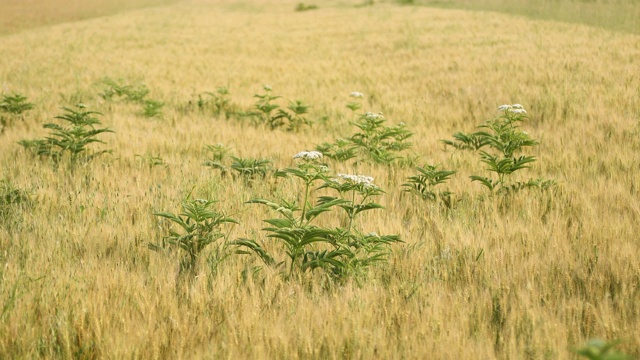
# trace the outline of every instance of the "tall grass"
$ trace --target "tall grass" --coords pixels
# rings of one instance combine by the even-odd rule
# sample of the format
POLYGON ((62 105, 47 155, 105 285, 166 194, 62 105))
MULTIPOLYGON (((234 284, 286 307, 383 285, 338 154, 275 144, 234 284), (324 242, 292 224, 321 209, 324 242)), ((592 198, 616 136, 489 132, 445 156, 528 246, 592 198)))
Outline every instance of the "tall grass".
MULTIPOLYGON (((314 11, 295 12, 297 1, 236 1, 190 0, 178 4, 31 30, 0 38, 0 82, 5 93, 22 93, 36 106, 0 134, 0 177, 5 193, 25 194, 25 202, 4 203, 0 228, 0 358, 306 358, 570 359, 587 338, 621 339, 620 350, 640 356, 640 252, 637 239, 640 232, 640 79, 637 75, 638 35, 612 32, 583 25, 518 18, 505 14, 378 4, 362 8, 357 2, 326 2, 314 11), (269 252, 280 250, 264 236, 262 219, 273 217, 265 207, 244 204, 252 198, 292 199, 290 183, 270 176, 252 182, 240 181, 207 167, 207 145, 225 143, 238 158, 268 159, 275 168, 292 167, 295 153, 352 133, 353 112, 345 107, 353 90, 364 94, 362 111, 382 112, 391 125, 403 122, 412 133, 413 151, 420 161, 458 172, 446 183, 456 205, 448 209, 405 192, 402 185, 416 171, 411 166, 330 163, 336 172, 371 175, 386 193, 375 200, 387 209, 362 215, 362 228, 382 234, 399 234, 404 243, 395 245, 387 263, 374 266, 364 279, 332 284, 319 273, 306 274, 300 281, 289 281, 252 258, 230 256, 219 262, 213 246, 202 250, 193 282, 176 292, 180 265, 173 253, 151 252, 147 244, 160 242, 169 229, 154 213, 177 213, 184 198, 217 199, 216 207, 240 222, 224 232, 230 238, 259 238, 269 252), (551 192, 521 192, 505 197, 491 196, 468 176, 486 173, 476 154, 443 149, 441 141, 458 131, 471 132, 486 119, 495 117, 498 104, 523 103, 531 119, 521 127, 541 143, 527 153, 538 158, 526 176, 556 179, 558 186, 551 192), (27 153, 17 141, 46 136, 42 125, 78 101, 103 114, 101 123, 115 132, 104 139, 112 151, 70 171, 27 153), (251 109, 265 83, 287 99, 302 99, 310 105, 309 118, 327 119, 293 133, 201 111, 186 111, 184 106, 198 94, 225 86, 235 109, 251 109), (149 97, 164 102, 162 118, 144 118, 137 103, 104 100, 100 81, 107 77, 148 86, 149 97), (162 159, 163 167, 140 161, 140 154, 162 159)), ((327 214, 322 225, 338 227, 343 219, 338 212, 327 214)))

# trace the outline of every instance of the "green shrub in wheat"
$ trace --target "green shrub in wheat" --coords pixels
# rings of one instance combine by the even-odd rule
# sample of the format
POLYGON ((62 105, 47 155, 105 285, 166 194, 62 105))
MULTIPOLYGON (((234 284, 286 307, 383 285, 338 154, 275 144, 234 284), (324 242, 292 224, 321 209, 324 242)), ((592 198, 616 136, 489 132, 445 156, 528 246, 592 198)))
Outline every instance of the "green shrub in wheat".
POLYGON ((416 167, 417 174, 407 178, 407 182, 401 185, 404 187, 404 191, 418 195, 424 200, 437 201, 435 200, 441 199, 449 208, 451 205, 451 192, 447 190, 440 191, 435 187, 445 183, 457 171, 449 170, 441 170, 438 166, 426 164, 422 167, 416 167))
POLYGON ((554 180, 532 179, 525 181, 517 181, 512 179, 512 175, 519 170, 529 168, 530 164, 537 160, 534 156, 520 154, 524 148, 537 146, 539 142, 531 138, 527 132, 521 130, 520 124, 529 118, 527 112, 520 103, 512 105, 503 105, 498 108, 501 114, 479 126, 480 130, 471 134, 459 133, 454 134, 454 141, 446 140, 442 142, 458 149, 478 151, 480 155, 480 161, 487 165, 487 170, 493 173, 495 177, 489 177, 477 175, 471 175, 472 181, 477 181, 492 192, 500 192, 504 193, 518 191, 525 188, 536 188, 547 189, 555 184, 554 180))
POLYGON ((3 226, 9 229, 21 220, 21 212, 32 207, 33 203, 32 197, 28 191, 21 189, 16 186, 8 179, 2 179, 0 182, 0 226, 3 226))
POLYGON ((23 147, 33 150, 37 155, 50 158, 57 164, 66 154, 70 159, 71 163, 74 164, 79 161, 88 161, 102 154, 111 152, 111 150, 90 151, 88 146, 94 143, 104 143, 97 136, 104 133, 114 133, 108 128, 101 128, 96 126, 102 124, 95 115, 102 115, 98 112, 86 110, 86 106, 82 104, 78 104, 75 109, 63 107, 65 113, 54 118, 62 120, 66 123, 63 125, 52 123, 48 123, 42 126, 50 131, 49 135, 43 139, 29 140, 23 140, 19 142, 23 147))
POLYGON ((392 126, 385 126, 386 118, 380 113, 376 114, 368 112, 361 115, 358 120, 352 123, 358 130, 351 137, 338 139, 331 143, 324 143, 316 147, 323 155, 338 161, 344 161, 355 158, 380 164, 390 164, 401 159, 399 153, 413 146, 408 140, 414 134, 406 128, 404 123, 392 126))
POLYGON ((188 199, 182 202, 182 212, 178 214, 163 212, 154 213, 155 216, 169 220, 171 224, 176 225, 178 229, 169 231, 169 235, 165 236, 160 244, 149 243, 149 247, 153 250, 160 250, 165 248, 169 245, 183 250, 185 254, 180 263, 180 274, 193 273, 195 270, 197 262, 203 250, 208 246, 221 239, 227 239, 227 235, 222 230, 223 225, 228 224, 239 224, 236 220, 214 209, 215 201, 202 199, 188 199))
POLYGON ((2 127, 2 132, 6 126, 10 126, 14 119, 21 117, 24 112, 33 109, 33 104, 27 101, 27 97, 17 93, 12 95, 3 95, 0 101, 0 124, 2 127))
POLYGON ((373 233, 365 235, 355 227, 355 217, 364 211, 382 208, 379 204, 368 200, 373 196, 381 194, 382 190, 374 186, 368 177, 344 175, 333 178, 325 165, 319 163, 322 153, 315 151, 304 151, 293 157, 300 161, 296 167, 282 169, 276 172, 276 176, 292 179, 296 179, 302 183, 299 200, 285 200, 253 199, 248 202, 267 206, 279 214, 278 218, 264 220, 269 226, 263 229, 267 234, 267 238, 276 240, 283 246, 288 258, 284 260, 276 260, 277 256, 271 254, 259 243, 252 239, 240 239, 235 242, 241 253, 258 255, 266 264, 280 269, 287 278, 298 277, 304 272, 322 269, 332 276, 339 278, 356 273, 360 273, 369 266, 384 259, 388 243, 399 241, 398 236, 379 236, 373 233), (348 226, 341 228, 329 228, 314 224, 321 215, 331 211, 336 207, 344 210, 348 219, 348 226), (338 192, 338 196, 319 196, 316 201, 312 200, 314 191, 324 188, 332 189, 338 192))
POLYGON ((617 341, 607 342, 600 339, 591 339, 580 349, 575 350, 575 353, 590 360, 631 360, 633 357, 620 351, 615 348, 621 341, 617 341))
POLYGON ((271 86, 266 85, 263 87, 265 94, 256 94, 253 96, 257 99, 254 105, 254 110, 243 114, 249 116, 257 120, 256 124, 266 124, 272 129, 280 128, 289 131, 298 131, 302 126, 311 124, 311 120, 307 116, 310 106, 300 100, 290 101, 287 108, 283 108, 274 101, 282 97, 273 95, 271 86))
POLYGON ((99 83, 103 88, 99 95, 101 97, 106 100, 121 100, 129 102, 142 103, 149 92, 149 90, 147 86, 143 84, 129 84, 122 80, 115 80, 108 78, 104 78, 99 83))

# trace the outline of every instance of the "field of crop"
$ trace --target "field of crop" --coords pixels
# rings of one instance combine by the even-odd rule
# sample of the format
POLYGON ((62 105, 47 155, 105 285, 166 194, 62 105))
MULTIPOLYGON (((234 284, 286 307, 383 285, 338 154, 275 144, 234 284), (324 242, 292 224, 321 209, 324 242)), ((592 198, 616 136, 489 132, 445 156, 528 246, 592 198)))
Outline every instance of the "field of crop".
MULTIPOLYGON (((617 343, 611 352, 640 357, 640 35, 631 31, 488 11, 433 7, 428 1, 370 2, 344 0, 312 2, 263 0, 101 1, 68 10, 31 12, 14 25, 7 22, 35 1, 0 3, 0 161, 0 359, 62 358, 153 359, 575 359, 590 338, 617 343)), ((45 2, 65 10, 72 0, 45 2)))

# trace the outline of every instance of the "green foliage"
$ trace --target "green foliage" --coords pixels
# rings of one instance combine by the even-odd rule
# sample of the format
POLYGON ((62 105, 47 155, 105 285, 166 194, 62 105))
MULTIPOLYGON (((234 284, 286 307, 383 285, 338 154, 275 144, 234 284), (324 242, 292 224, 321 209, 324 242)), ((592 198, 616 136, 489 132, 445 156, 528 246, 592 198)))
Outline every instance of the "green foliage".
POLYGON ((304 125, 310 125, 311 122, 306 115, 311 107, 300 100, 296 100, 289 103, 288 107, 284 109, 274 101, 282 97, 272 95, 272 88, 266 85, 263 87, 265 94, 257 94, 253 96, 258 99, 254 105, 255 110, 247 113, 245 115, 258 119, 258 123, 263 124, 267 124, 272 129, 283 128, 289 131, 297 131, 304 125))
POLYGON ((318 6, 314 4, 308 4, 308 5, 304 3, 298 3, 295 8, 295 12, 296 11, 300 12, 305 11, 318 9, 318 6))
POLYGON ((600 339, 591 339, 580 349, 575 350, 576 353, 581 356, 591 360, 632 360, 631 356, 617 350, 614 348, 621 342, 619 341, 607 342, 600 339))
MULTIPOLYGON (((362 108, 362 103, 359 102, 354 100, 354 101, 349 102, 346 106, 348 108, 353 112, 354 112, 362 108)), ((354 91, 356 92, 351 92, 350 97, 354 98, 355 99, 360 99, 364 98, 364 94, 360 92, 354 91)))
POLYGON ((351 123, 361 131, 354 133, 351 137, 344 139, 339 139, 332 143, 323 143, 315 148, 325 156, 338 161, 344 161, 356 157, 381 164, 390 164, 402 158, 397 154, 409 148, 413 145, 407 141, 414 133, 406 129, 404 123, 393 126, 388 126, 384 125, 386 120, 382 114, 376 114, 368 112, 359 117, 358 121, 351 123))
POLYGON ((3 95, 2 99, 0 102, 0 110, 4 112, 16 115, 19 115, 26 111, 33 109, 33 104, 28 102, 26 97, 17 93, 11 96, 9 95, 3 95))
POLYGON ((14 119, 21 116, 23 112, 27 111, 32 109, 34 105, 28 102, 26 97, 20 94, 16 94, 12 95, 3 95, 0 101, 0 112, 6 113, 8 115, 0 114, 0 133, 4 131, 5 127, 10 126, 14 119))
POLYGON ((87 146, 93 143, 105 143, 96 137, 103 133, 113 133, 113 131, 107 128, 96 128, 96 125, 101 125, 101 122, 93 115, 101 115, 99 112, 85 110, 86 106, 82 104, 78 104, 75 109, 68 108, 64 107, 65 113, 54 118, 68 122, 68 126, 63 126, 53 123, 46 123, 43 127, 51 130, 49 136, 43 139, 29 140, 23 140, 18 143, 23 146, 34 151, 36 155, 50 158, 57 163, 63 158, 64 154, 69 154, 72 164, 78 161, 88 161, 102 154, 112 152, 109 150, 103 150, 95 152, 90 152, 87 146))
POLYGON ((157 118, 162 117, 162 109, 165 103, 155 100, 147 99, 142 102, 143 106, 142 115, 148 118, 157 118))
POLYGON ((231 156, 232 162, 229 168, 235 171, 238 175, 246 180, 254 180, 258 178, 264 178, 267 174, 271 167, 271 161, 267 159, 242 158, 231 156))
POLYGON ((406 183, 402 184, 404 191, 419 195, 424 200, 428 200, 435 201, 439 198, 450 204, 451 191, 438 191, 434 188, 438 185, 445 183, 457 171, 447 170, 439 170, 438 166, 428 164, 421 167, 416 167, 418 174, 408 177, 406 183))
POLYGON ((224 113, 227 117, 232 113, 232 108, 230 100, 230 93, 227 87, 218 87, 215 92, 205 92, 198 94, 198 98, 195 103, 199 111, 208 112, 217 115, 224 113))
POLYGON ((151 168, 158 166, 162 166, 166 167, 168 164, 159 156, 149 155, 151 154, 142 155, 136 154, 135 157, 137 159, 142 163, 147 165, 150 169, 151 168))
POLYGON ((259 117, 263 123, 269 123, 272 118, 272 112, 281 106, 272 102, 280 97, 272 94, 272 90, 271 86, 265 85, 262 89, 266 92, 263 94, 255 94, 254 97, 258 99, 254 105, 254 107, 258 112, 252 113, 259 117))
POLYGON ((13 217, 19 213, 19 210, 30 208, 32 206, 33 202, 29 193, 15 186, 12 182, 7 179, 2 179, 0 182, 0 224, 7 225, 13 217))
POLYGON ((99 82, 103 86, 103 90, 99 94, 99 96, 106 100, 123 100, 129 102, 135 102, 142 103, 149 92, 149 89, 143 84, 134 84, 134 85, 125 83, 123 79, 115 80, 109 78, 105 78, 99 82))
POLYGON ((287 108, 291 111, 287 111, 279 108, 277 112, 269 121, 271 128, 285 128, 289 131, 297 131, 304 125, 310 125, 311 123, 309 119, 305 115, 310 107, 299 100, 292 101, 287 108))
POLYGON ((204 249, 209 245, 220 239, 225 239, 228 237, 222 231, 222 226, 226 224, 239 224, 236 220, 214 210, 213 206, 216 202, 212 200, 196 199, 188 199, 182 202, 182 212, 178 215, 166 212, 162 212, 154 213, 154 215, 169 220, 173 224, 178 226, 180 230, 170 230, 169 235, 165 236, 161 244, 156 244, 150 243, 149 246, 152 250, 160 250, 164 248, 168 245, 177 247, 183 250, 186 254, 181 263, 181 272, 195 269, 197 260, 204 249))
POLYGON ((373 184, 373 179, 364 176, 348 175, 340 175, 336 178, 332 178, 327 167, 319 162, 323 155, 316 151, 298 153, 294 158, 302 160, 297 167, 283 169, 276 172, 276 176, 286 178, 297 178, 303 184, 300 201, 257 199, 250 200, 248 203, 265 205, 277 213, 281 217, 263 220, 271 226, 262 229, 268 233, 267 238, 278 241, 283 247, 289 259, 279 261, 254 239, 240 239, 234 242, 239 248, 238 252, 244 254, 256 254, 267 265, 288 270, 283 271, 287 277, 298 276, 307 271, 322 269, 336 278, 362 273, 365 269, 375 263, 384 261, 389 243, 401 241, 397 235, 379 236, 373 232, 366 235, 356 229, 354 221, 357 215, 365 211, 383 208, 369 198, 382 194, 382 190, 373 184), (313 224, 316 219, 323 214, 329 212, 336 207, 343 209, 348 219, 348 227, 331 229, 313 224), (339 196, 321 196, 314 202, 310 199, 316 183, 322 183, 317 189, 334 189, 339 196))
POLYGON ((231 150, 230 148, 223 144, 220 143, 212 145, 206 145, 205 148, 206 155, 207 157, 204 163, 204 165, 220 171, 222 177, 226 176, 229 169, 228 165, 224 162, 231 150))
POLYGON ((520 123, 528 119, 527 111, 519 104, 499 106, 500 115, 479 126, 481 130, 471 134, 456 133, 453 140, 444 140, 443 142, 458 149, 478 151, 480 155, 480 161, 487 165, 487 170, 495 174, 497 178, 474 175, 470 177, 473 181, 477 181, 492 192, 514 192, 526 188, 534 188, 547 189, 556 183, 551 180, 531 180, 523 182, 511 180, 511 175, 517 171, 528 168, 530 164, 536 161, 535 156, 517 155, 523 148, 537 146, 538 142, 530 137, 527 132, 520 130, 520 123))
POLYGON ((267 159, 249 158, 243 158, 230 155, 230 148, 221 143, 214 145, 206 145, 207 158, 204 163, 204 165, 220 171, 222 177, 226 176, 230 172, 234 178, 238 177, 249 183, 257 179, 264 179, 271 169, 272 161, 267 159))

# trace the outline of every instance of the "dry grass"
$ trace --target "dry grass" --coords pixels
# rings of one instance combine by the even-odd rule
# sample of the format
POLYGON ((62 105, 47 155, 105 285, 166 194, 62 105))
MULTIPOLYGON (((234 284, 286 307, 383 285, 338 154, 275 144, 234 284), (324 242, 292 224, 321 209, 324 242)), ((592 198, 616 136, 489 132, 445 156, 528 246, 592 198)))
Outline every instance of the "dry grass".
POLYGON ((86 19, 94 17, 111 15, 119 12, 152 6, 165 5, 176 1, 173 0, 94 0, 90 1, 76 0, 52 0, 48 1, 38 0, 3 0, 0 4, 0 34, 8 34, 36 27, 86 19))
POLYGON ((398 3, 408 3, 446 8, 458 8, 468 10, 495 11, 538 19, 554 20, 600 27, 611 30, 640 34, 640 8, 637 0, 564 0, 542 1, 518 0, 386 0, 398 3))
MULTIPOLYGON (((0 223, 0 290, 3 306, 0 330, 0 358, 313 358, 572 359, 570 349, 593 337, 625 340, 620 348, 637 356, 640 345, 640 253, 639 246, 640 120, 639 37, 587 27, 503 15, 385 4, 357 8, 346 2, 323 4, 319 10, 295 13, 295 1, 244 2, 193 0, 174 5, 32 30, 0 38, 0 80, 5 91, 26 94, 37 107, 4 131, 0 145, 1 177, 32 193, 34 206, 15 210, 0 223), (230 237, 256 236, 268 212, 242 202, 254 197, 291 196, 291 189, 273 179, 251 187, 220 176, 202 165, 204 144, 230 143, 237 155, 272 158, 277 167, 290 166, 293 153, 352 132, 345 104, 354 89, 367 94, 365 110, 383 111, 392 124, 403 121, 415 132, 413 151, 429 162, 460 170, 448 186, 461 201, 448 213, 401 192, 400 185, 413 170, 362 165, 357 171, 372 175, 387 192, 381 201, 387 208, 368 217, 363 227, 381 233, 399 233, 406 243, 396 246, 388 264, 374 270, 362 284, 351 282, 325 290, 317 277, 291 283, 266 270, 254 279, 241 275, 255 261, 245 257, 232 257, 213 270, 203 258, 198 278, 185 296, 175 290, 177 258, 148 251, 146 243, 158 241, 164 234, 152 212, 177 211, 180 201, 195 187, 196 196, 220 199, 220 207, 240 220, 230 237), (527 176, 555 178, 559 184, 557 191, 544 194, 522 193, 507 201, 490 197, 467 176, 482 170, 474 154, 442 150, 439 141, 457 131, 469 131, 495 112, 497 104, 522 102, 533 117, 526 130, 542 142, 533 152, 539 159, 527 176), (46 135, 41 125, 60 113, 59 106, 81 102, 106 114, 101 119, 117 133, 102 137, 115 152, 71 173, 32 158, 15 142, 46 135), (263 84, 270 84, 278 95, 312 103, 314 117, 329 116, 328 121, 296 134, 251 127, 241 122, 178 110, 197 93, 228 85, 236 106, 249 108, 263 84), (149 96, 166 102, 163 119, 144 119, 136 106, 102 101, 96 82, 106 76, 144 82, 152 89, 149 96), (135 154, 159 155, 169 166, 148 168, 135 154)), ((338 164, 336 171, 356 171, 338 164)))

